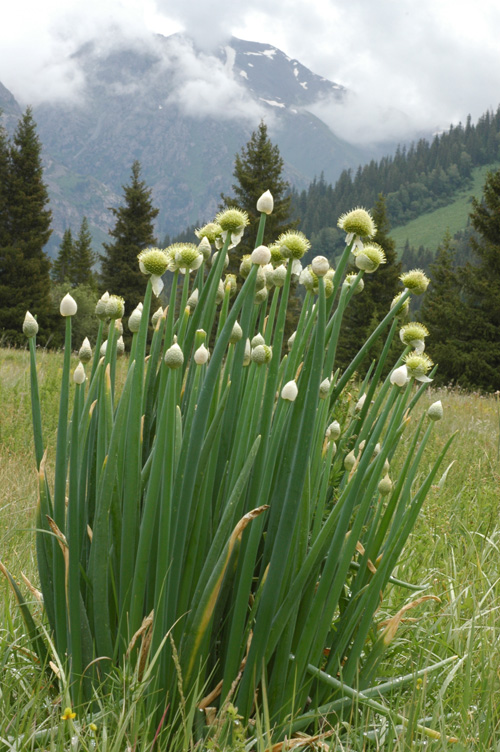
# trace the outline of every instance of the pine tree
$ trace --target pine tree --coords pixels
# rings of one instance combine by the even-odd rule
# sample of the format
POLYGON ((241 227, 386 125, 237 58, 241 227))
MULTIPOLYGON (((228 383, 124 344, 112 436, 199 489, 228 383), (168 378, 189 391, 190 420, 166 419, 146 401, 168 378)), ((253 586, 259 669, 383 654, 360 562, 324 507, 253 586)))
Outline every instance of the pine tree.
MULTIPOLYGON (((43 343, 49 335, 53 319, 50 300, 50 262, 43 249, 50 236, 51 213, 48 207, 48 193, 43 178, 43 170, 41 160, 41 145, 29 107, 19 122, 8 150, 8 167, 6 177, 7 190, 3 195, 5 202, 4 211, 8 221, 2 223, 2 245, 0 249, 0 332, 9 342, 18 343, 25 342, 21 330, 26 309, 37 315, 40 325, 39 341, 43 343)), ((5 139, 1 149, 5 168, 5 139)))
POLYGON ((5 129, 0 126, 0 248, 5 247, 10 243, 9 214, 8 189, 10 166, 9 141, 5 129))
POLYGON ((101 290, 124 296, 127 316, 143 298, 146 284, 145 277, 140 271, 137 259, 138 253, 148 246, 155 244, 153 222, 160 211, 152 206, 151 191, 140 178, 140 161, 133 161, 131 183, 123 187, 124 195, 124 207, 110 209, 116 220, 115 226, 109 233, 114 239, 114 243, 102 244, 106 253, 100 257, 102 262, 100 284, 101 290))
POLYGON ((253 132, 248 142, 235 157, 235 163, 233 175, 236 181, 232 186, 234 198, 221 194, 225 207, 235 206, 247 212, 250 220, 242 241, 230 255, 230 270, 236 272, 239 267, 239 261, 244 254, 249 253, 254 249, 260 215, 255 207, 260 196, 268 189, 274 197, 274 211, 267 217, 264 242, 269 245, 284 231, 296 226, 297 222, 291 220, 292 213, 290 187, 282 175, 284 163, 277 145, 273 145, 268 136, 266 125, 262 120, 257 130, 253 132))
POLYGON ((95 255, 92 249, 92 236, 90 232, 87 218, 83 217, 78 236, 74 242, 71 270, 71 281, 74 286, 83 285, 95 286, 95 278, 92 269, 95 259, 95 255))
MULTIPOLYGON (((386 210, 386 198, 380 193, 372 212, 377 229, 373 242, 377 243, 383 248, 386 258, 386 263, 380 266, 374 274, 364 274, 364 289, 361 294, 354 296, 345 312, 338 347, 338 365, 347 366, 357 353, 364 342, 390 309, 390 305, 394 297, 401 289, 399 278, 401 271, 401 264, 398 260, 395 248, 395 241, 389 236, 390 226, 386 210)), ((364 371, 372 359, 378 356, 383 343, 378 343, 375 350, 370 351, 360 370, 364 371)), ((348 271, 357 272, 357 268, 353 267, 348 271)))
POLYGON ((65 230, 61 243, 59 247, 58 254, 52 265, 51 275, 54 282, 63 284, 70 281, 74 249, 71 229, 69 228, 65 230))

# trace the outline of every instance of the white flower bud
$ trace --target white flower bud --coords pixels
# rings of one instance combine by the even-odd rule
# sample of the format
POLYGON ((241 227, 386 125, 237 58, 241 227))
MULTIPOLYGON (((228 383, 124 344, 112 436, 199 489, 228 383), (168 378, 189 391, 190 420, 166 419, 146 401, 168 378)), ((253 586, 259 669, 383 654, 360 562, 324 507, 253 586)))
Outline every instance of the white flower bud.
POLYGON ((34 337, 38 332, 39 328, 36 320, 29 311, 26 311, 25 317, 22 328, 24 335, 28 338, 34 337))
POLYGON ((203 343, 199 348, 195 351, 194 356, 195 363, 198 365, 204 365, 208 361, 209 357, 209 351, 203 343))
POLYGON ((356 464, 356 457, 353 450, 348 454, 347 454, 344 460, 344 466, 346 470, 350 472, 354 467, 356 464))
POLYGON ((142 304, 141 303, 133 310, 128 320, 128 326, 129 330, 133 333, 137 333, 139 330, 142 316, 142 304), (140 309, 139 307, 140 304, 141 307, 140 309))
POLYGON ((319 395, 320 399, 326 399, 328 396, 331 384, 330 380, 327 378, 320 383, 319 391, 319 395))
POLYGON ((161 306, 152 314, 151 319, 151 323, 153 327, 156 327, 156 325, 163 314, 163 309, 161 306))
POLYGON ((199 244, 198 245, 198 249, 202 254, 205 261, 210 257, 211 251, 211 246, 210 242, 206 236, 203 236, 199 244))
POLYGON ((174 369, 178 368, 182 366, 184 361, 184 356, 180 346, 175 342, 166 352, 164 357, 165 363, 170 369, 174 369))
POLYGON ((408 374, 406 365, 402 365, 396 369, 391 373, 390 380, 391 384, 400 387, 402 387, 406 385, 408 381, 408 374))
POLYGON ((286 267, 282 264, 277 267, 273 271, 270 275, 273 283, 275 286, 280 288, 284 286, 286 278, 287 272, 286 267))
POLYGON ((106 304, 109 298, 109 292, 106 291, 101 297, 96 304, 95 313, 99 319, 103 321, 107 318, 106 313, 106 304))
POLYGON ((77 311, 77 306, 76 302, 70 294, 68 293, 62 300, 60 304, 60 312, 63 317, 66 317, 75 315, 77 311))
POLYGON ((380 481, 378 485, 378 489, 379 493, 383 496, 387 495, 391 492, 393 488, 393 484, 388 474, 386 474, 380 481))
POLYGON ((86 336, 80 348, 78 355, 79 358, 82 363, 85 363, 90 361, 92 357, 92 351, 90 343, 86 336))
POLYGON ((117 355, 120 356, 124 354, 125 350, 125 346, 124 341, 122 336, 120 336, 117 341, 116 345, 117 351, 117 355))
POLYGON ((274 200, 271 192, 268 190, 262 194, 258 200, 256 205, 257 211, 270 215, 272 213, 274 205, 274 200))
POLYGON ((107 347, 108 340, 104 340, 101 345, 100 350, 100 354, 101 356, 105 356, 107 347))
POLYGON ((292 381, 287 382, 282 389, 281 394, 281 398, 292 402, 295 400, 298 394, 298 388, 295 380, 290 380, 292 381))
POLYGON ((296 335, 296 331, 294 331, 287 341, 287 345, 289 352, 292 348, 293 344, 295 340, 296 335))
POLYGON ((440 420, 443 416, 443 407, 440 400, 434 403, 428 408, 427 415, 431 420, 436 421, 440 420))
POLYGON ((388 474, 390 468, 390 464, 388 459, 386 458, 384 462, 383 469, 383 471, 381 471, 385 474, 388 474))
POLYGON ((265 265, 269 263, 271 259, 271 253, 268 247, 264 245, 262 245, 253 250, 251 256, 251 260, 253 264, 265 265))
POLYGON ((250 364, 251 360, 251 344, 249 339, 247 339, 245 344, 245 348, 243 362, 243 366, 247 366, 250 364))
POLYGON ((233 327, 229 340, 230 344, 235 344, 239 341, 240 341, 243 335, 243 332, 241 327, 238 322, 239 321, 236 321, 233 326, 233 327))
POLYGON ((262 344, 252 349, 251 354, 251 360, 258 365, 261 365, 269 363, 272 357, 272 349, 269 345, 262 344))
POLYGON ((363 394, 358 401, 355 407, 355 412, 360 412, 362 409, 364 405, 366 398, 366 394, 363 394))
POLYGON ((265 344, 265 340, 262 334, 258 333, 252 338, 251 343, 251 347, 254 348, 258 347, 259 345, 263 345, 265 344))
POLYGON ((334 440, 335 442, 340 437, 341 433, 341 428, 339 422, 335 420, 328 427, 326 431, 326 437, 334 440))
POLYGON ((188 305, 192 312, 193 311, 198 303, 199 297, 199 290, 197 287, 192 293, 188 299, 187 302, 187 307, 188 305))
POLYGON ((84 367, 82 362, 79 362, 73 374, 73 379, 76 384, 83 384, 85 381, 86 377, 84 367))
POLYGON ((330 267, 329 262, 327 258, 323 256, 317 256, 313 258, 311 264, 311 268, 314 274, 318 277, 322 277, 326 275, 330 267))

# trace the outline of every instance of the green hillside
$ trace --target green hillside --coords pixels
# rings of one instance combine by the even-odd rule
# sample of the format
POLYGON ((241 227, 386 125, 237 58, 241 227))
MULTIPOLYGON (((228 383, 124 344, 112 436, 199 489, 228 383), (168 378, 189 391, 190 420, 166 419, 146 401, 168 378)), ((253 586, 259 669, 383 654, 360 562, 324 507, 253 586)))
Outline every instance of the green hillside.
POLYGON ((466 228, 470 209, 471 196, 481 198, 483 188, 487 172, 491 170, 496 170, 500 168, 499 162, 488 165, 474 168, 472 172, 472 184, 470 188, 457 192, 455 201, 446 206, 424 214, 419 217, 391 230, 391 237, 395 240, 397 252, 400 256, 407 240, 414 249, 423 246, 434 251, 441 241, 447 229, 453 234, 466 228))

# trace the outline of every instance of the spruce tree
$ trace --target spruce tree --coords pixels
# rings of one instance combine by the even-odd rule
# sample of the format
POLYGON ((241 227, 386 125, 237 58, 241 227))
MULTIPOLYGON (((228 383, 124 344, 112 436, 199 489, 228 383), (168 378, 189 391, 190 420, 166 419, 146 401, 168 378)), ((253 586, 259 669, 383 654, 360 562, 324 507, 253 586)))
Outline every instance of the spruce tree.
POLYGON ((52 265, 51 275, 54 282, 63 284, 70 281, 74 250, 73 243, 72 233, 70 228, 65 230, 61 243, 59 247, 58 254, 52 265))
MULTIPOLYGON (((386 263, 380 266, 374 274, 364 274, 364 291, 353 297, 345 312, 338 347, 338 365, 346 367, 357 353, 363 343, 389 311, 391 302, 396 294, 402 290, 399 280, 401 272, 401 264, 398 260, 395 248, 395 241, 389 236, 390 226, 386 209, 386 198, 380 193, 372 212, 377 229, 373 242, 379 244, 385 252, 386 263)), ((379 355, 383 343, 378 343, 375 349, 370 352, 360 368, 361 372, 365 371, 371 360, 379 355)), ((358 269, 353 266, 348 271, 357 273, 358 269)))
MULTIPOLYGON (((50 301, 50 262, 43 249, 50 236, 51 213, 48 207, 48 192, 44 182, 41 158, 41 146, 31 111, 29 107, 19 122, 8 150, 8 167, 6 177, 7 191, 3 192, 5 222, 2 222, 2 245, 0 249, 0 332, 9 342, 18 343, 25 342, 21 329, 26 309, 37 314, 40 325, 39 341, 43 342, 49 336, 53 320, 50 301)), ((5 139, 2 148, 5 171, 5 139)))
POLYGON ((83 217, 78 236, 73 244, 73 249, 71 269, 71 281, 74 286, 83 285, 95 286, 95 278, 92 269, 95 259, 95 255, 92 249, 92 236, 90 232, 87 218, 83 217))
POLYGON ((250 220, 242 241, 230 254, 230 271, 234 272, 238 271, 240 258, 254 249, 260 215, 255 207, 260 196, 268 189, 273 196, 274 202, 273 212, 267 216, 264 243, 271 244, 283 232, 297 225, 292 219, 290 185, 283 177, 283 162, 277 145, 273 145, 269 138, 266 124, 262 120, 256 131, 253 132, 247 144, 236 154, 233 175, 236 182, 231 186, 235 197, 221 195, 224 207, 234 206, 247 212, 250 220))
POLYGON ((5 247, 9 244, 10 238, 9 214, 8 189, 10 166, 9 141, 5 129, 0 125, 0 248, 5 247))
POLYGON ((101 290, 124 296, 127 316, 143 298, 145 289, 145 276, 140 272, 137 256, 140 251, 155 243, 153 222, 160 211, 152 206, 151 191, 140 178, 140 162, 134 160, 130 184, 123 186, 124 196, 124 206, 110 209, 116 220, 114 227, 109 233, 115 242, 103 244, 105 254, 101 255, 101 271, 100 284, 101 290))

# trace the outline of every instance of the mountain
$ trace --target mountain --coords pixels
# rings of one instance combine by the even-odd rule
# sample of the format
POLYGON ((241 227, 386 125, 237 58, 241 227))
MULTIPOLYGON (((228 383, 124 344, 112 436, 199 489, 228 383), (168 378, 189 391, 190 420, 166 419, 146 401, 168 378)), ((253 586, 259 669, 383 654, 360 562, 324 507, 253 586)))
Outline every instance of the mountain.
MULTIPOLYGON (((53 254, 66 227, 77 231, 83 215, 88 217, 95 240, 101 243, 113 221, 108 207, 120 204, 121 186, 128 182, 132 161, 141 161, 143 179, 152 188, 154 203, 160 210, 156 231, 160 243, 166 233, 175 234, 191 223, 208 221, 216 213, 221 192, 230 192, 235 153, 242 148, 261 119, 265 119, 272 141, 278 145, 285 162, 285 177, 299 190, 322 173, 333 182, 345 168, 355 168, 374 155, 337 137, 310 109, 319 101, 330 101, 341 105, 346 92, 343 87, 317 75, 273 46, 234 38, 210 54, 196 48, 191 40, 181 35, 154 35, 140 42, 115 41, 111 47, 98 40, 83 46, 71 60, 84 82, 70 101, 44 102, 34 106, 33 111, 44 150, 45 177, 49 185, 54 231, 49 252, 53 254)), ((21 110, 10 93, 0 84, 0 103, 10 131, 13 116, 21 110)))

